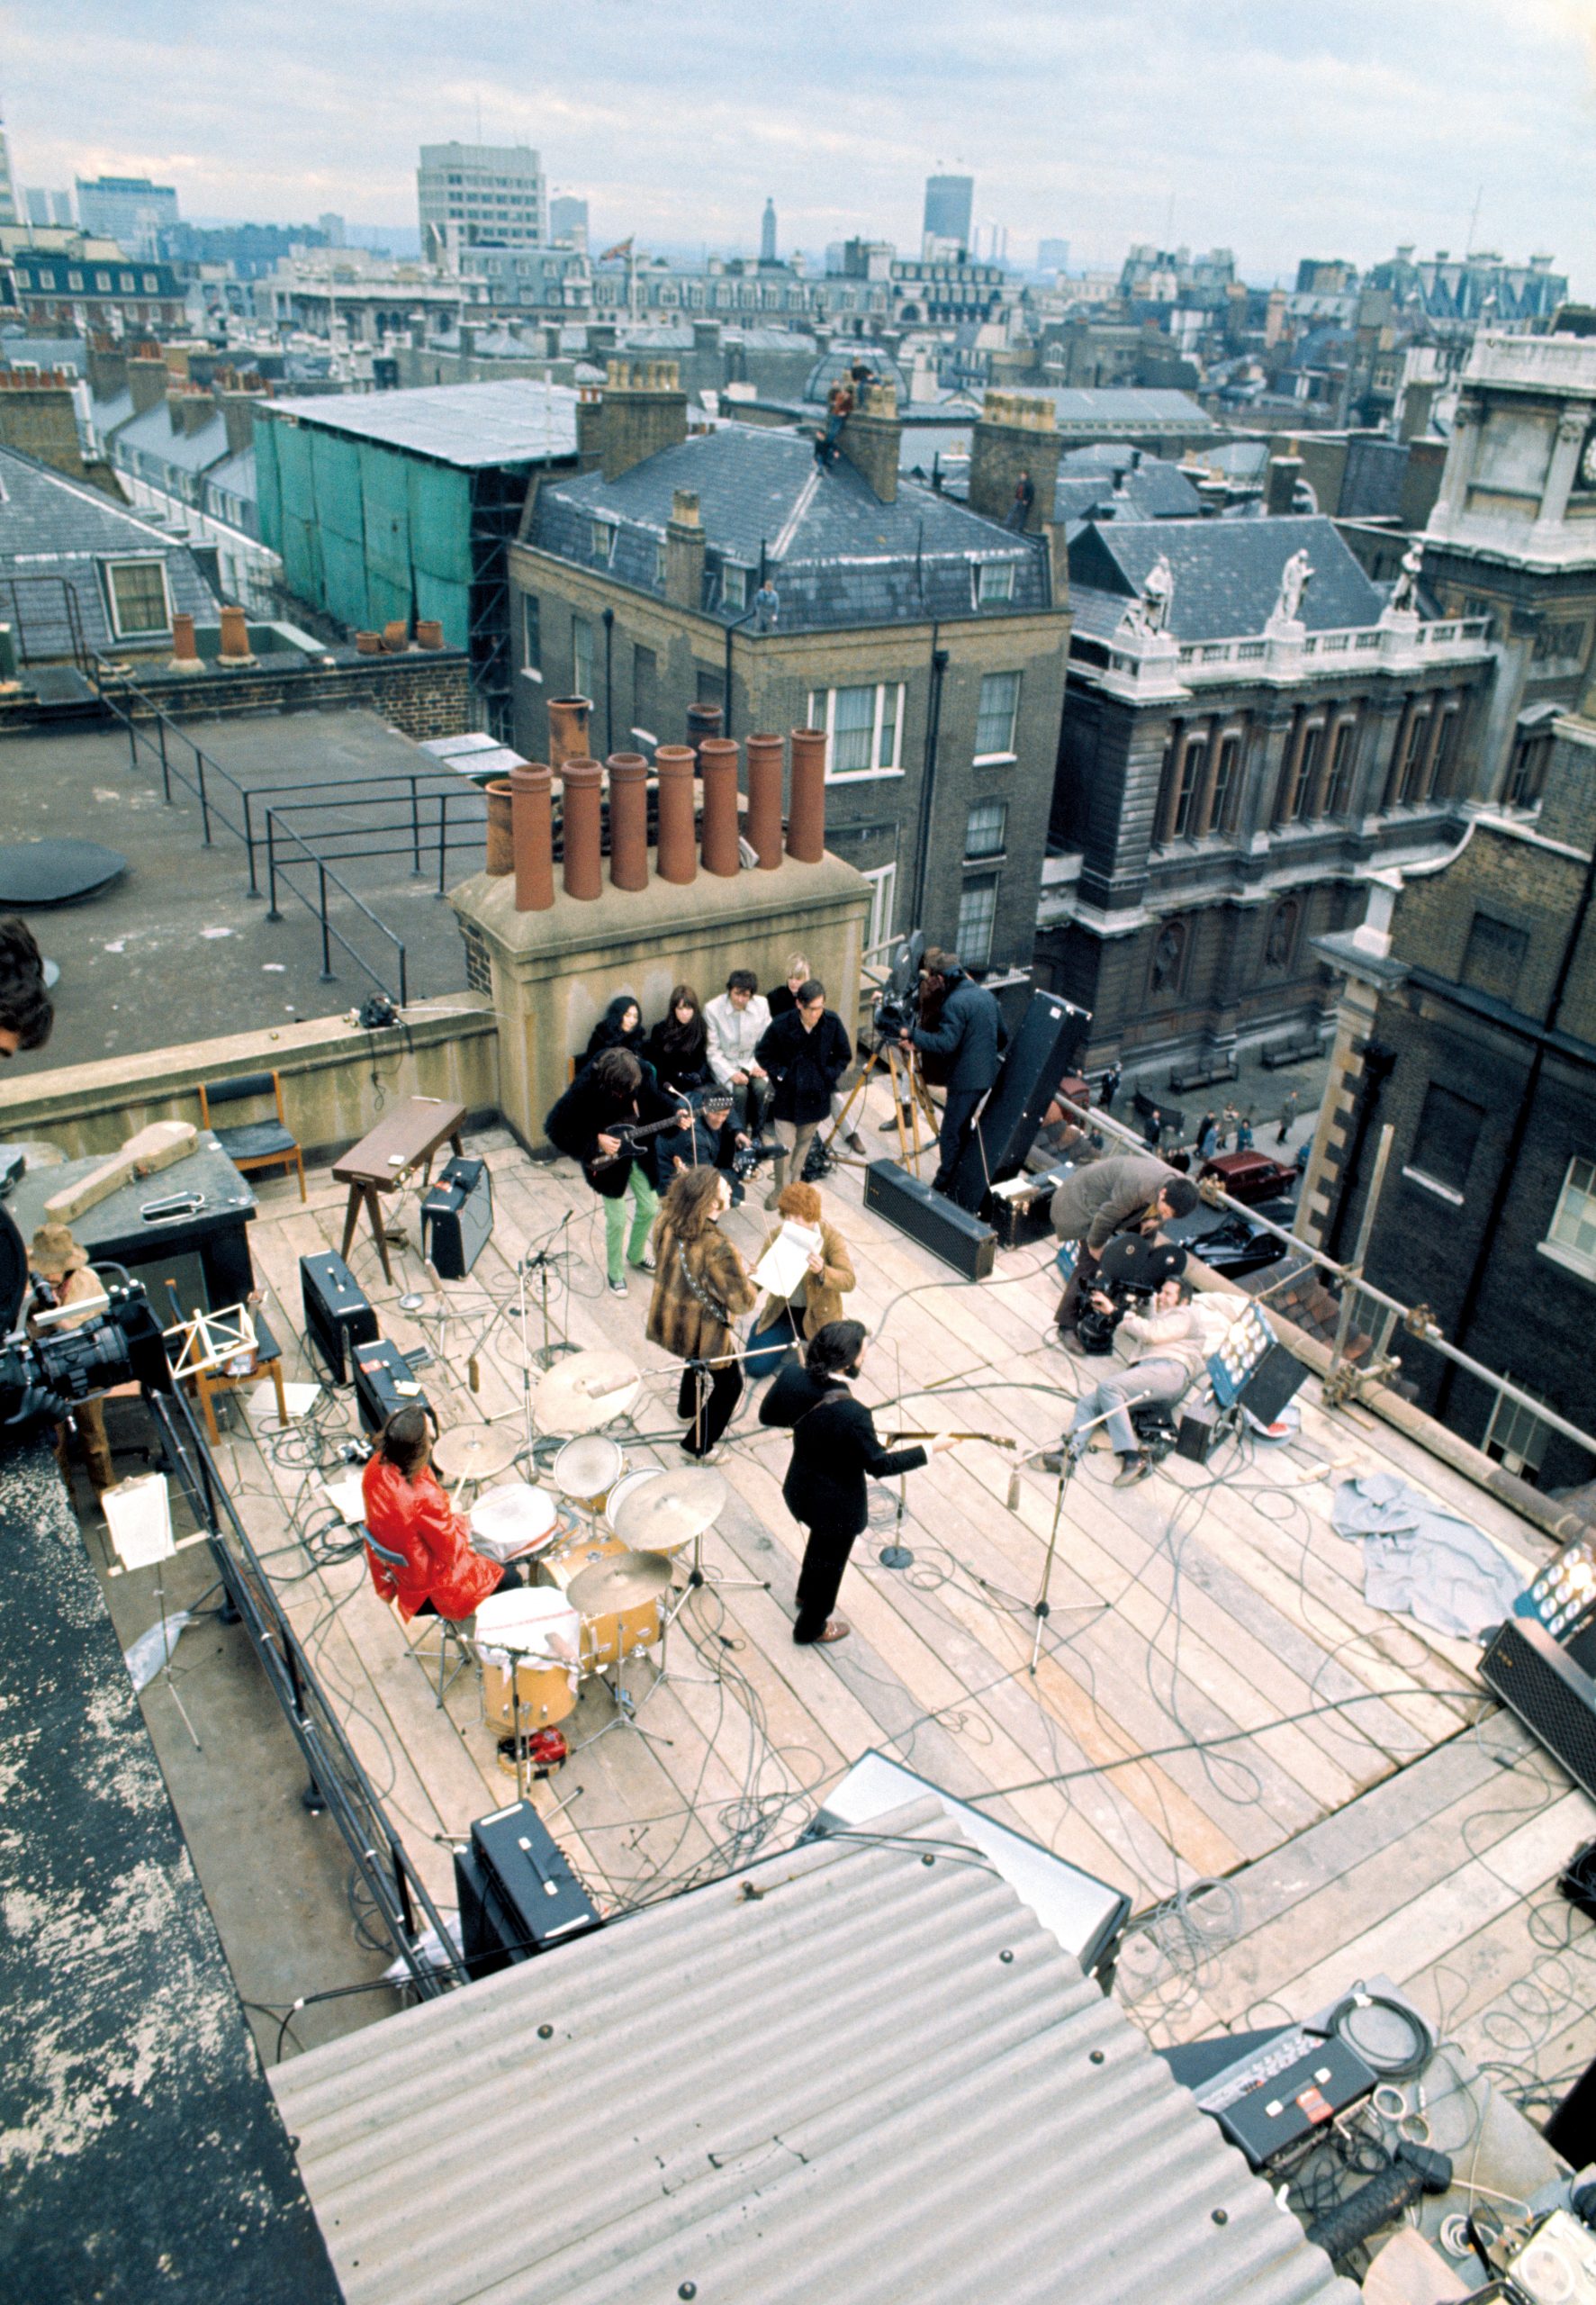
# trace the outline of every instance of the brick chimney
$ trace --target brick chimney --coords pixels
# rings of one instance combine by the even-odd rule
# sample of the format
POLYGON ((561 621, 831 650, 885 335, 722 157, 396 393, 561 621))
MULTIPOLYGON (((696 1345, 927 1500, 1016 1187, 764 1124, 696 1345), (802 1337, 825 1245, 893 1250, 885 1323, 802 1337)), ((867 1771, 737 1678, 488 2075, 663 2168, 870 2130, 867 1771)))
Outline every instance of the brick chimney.
POLYGON ((1303 459, 1294 454, 1271 456, 1267 466, 1264 509, 1267 516, 1285 516, 1294 513, 1296 485, 1303 472, 1303 459))
POLYGON ((172 434, 191 438, 212 422, 217 412, 216 403, 211 393, 191 386, 184 386, 168 392, 167 403, 172 434))
POLYGON ((603 477, 611 482, 650 456, 683 441, 687 436, 687 402, 675 361, 609 360, 602 402, 600 455, 603 477))
POLYGON ((91 340, 87 354, 87 378, 92 397, 103 400, 113 399, 128 389, 128 357, 124 348, 111 339, 97 338, 91 340))
POLYGON ((598 469, 600 462, 604 415, 602 399, 597 389, 590 385, 582 385, 575 411, 578 464, 580 471, 586 473, 598 469))
POLYGON ((1043 535, 1053 519, 1059 448, 1054 402, 1048 396, 988 392, 973 431, 969 474, 969 508, 996 521, 1006 524, 1014 509, 1021 473, 1028 474, 1034 493, 1025 532, 1043 535))
POLYGON ((129 358, 126 364, 127 384, 132 402, 135 414, 142 414, 161 402, 167 396, 168 371, 165 360, 158 354, 142 352, 129 358))
POLYGON ((860 388, 854 411, 843 425, 839 444, 843 455, 861 473, 880 502, 896 502, 902 426, 897 413, 895 387, 888 384, 866 384, 860 388))
POLYGON ((695 612, 701 610, 705 555, 705 539, 697 493, 677 490, 673 493, 672 516, 666 529, 666 599, 672 604, 695 612))
POLYGON ((235 456, 248 452, 254 447, 254 413, 257 406, 265 404, 266 395, 263 390, 219 389, 214 395, 225 425, 229 453, 235 456))

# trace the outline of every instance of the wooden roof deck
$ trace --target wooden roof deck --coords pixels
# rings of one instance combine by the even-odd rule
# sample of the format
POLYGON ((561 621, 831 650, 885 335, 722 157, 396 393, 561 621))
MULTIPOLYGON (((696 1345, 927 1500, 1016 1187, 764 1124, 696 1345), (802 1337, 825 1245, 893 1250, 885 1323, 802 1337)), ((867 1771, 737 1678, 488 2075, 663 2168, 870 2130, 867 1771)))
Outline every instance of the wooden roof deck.
MULTIPOLYGON (((881 1491, 842 1593, 854 1637, 828 1650, 796 1650, 789 1632, 801 1539, 779 1495, 789 1443, 740 1408, 726 1469, 733 1503, 705 1544, 709 1573, 761 1581, 692 1598, 672 1637, 672 1677, 642 1711, 650 1739, 618 1727, 535 1793, 544 1811, 582 1786, 554 1828, 606 1907, 650 1899, 794 1838, 829 1783, 875 1745, 961 1796, 1001 1793, 991 1812, 1150 1906, 1206 1879, 1230 1878, 1236 1896, 1201 1902, 1196 1928, 1132 1939, 1121 1988, 1157 2038, 1190 2038, 1284 2002, 1297 2014, 1375 1967, 1414 1984, 1443 1957, 1464 2041, 1483 2062, 1494 2053, 1491 2019, 1539 1961, 1528 1919, 1573 1845, 1596 1829, 1588 1806, 1505 1717, 1472 1730, 1486 1706, 1471 1648, 1366 1606, 1358 1550, 1330 1527, 1334 1481, 1354 1470, 1393 1469, 1472 1520, 1526 1566, 1545 1556, 1546 1541, 1500 1502, 1359 1409, 1327 1414, 1311 1379, 1297 1442, 1225 1450, 1209 1469, 1172 1459, 1147 1483, 1115 1492, 1110 1455, 1090 1455, 1067 1496, 1040 1670, 1028 1671, 1055 1482, 1027 1467, 1007 1507, 1014 1456, 969 1442, 909 1478, 901 1526, 896 1489, 881 1491), (880 1545, 896 1538, 915 1556, 906 1573, 879 1565, 880 1545), (1483 1748, 1483 1735, 1512 1754, 1510 1781, 1483 1748)), ((320 1565, 296 1536, 320 1505, 306 1434, 263 1445, 239 1415, 221 1449, 247 1526, 436 1900, 453 1908, 449 1839, 513 1794, 466 1674, 441 1708, 358 1560, 320 1565)), ((420 1261, 413 1197, 390 1287, 364 1234, 351 1259, 390 1338, 433 1351, 422 1379, 444 1424, 522 1415, 517 1262, 569 1216, 569 1265, 553 1290, 556 1324, 579 1346, 619 1345, 648 1373, 634 1418, 616 1431, 631 1466, 677 1464, 676 1368, 643 1339, 648 1284, 638 1275, 625 1304, 605 1293, 598 1208, 570 1163, 537 1165, 498 1131, 476 1141, 493 1170, 494 1234, 468 1281, 439 1288, 420 1261), (412 1316, 396 1300, 409 1289, 427 1299, 412 1316)), ((878 1424, 977 1426, 1052 1447, 1085 1368, 1042 1340, 1056 1291, 1046 1245, 1003 1254, 991 1281, 970 1286, 863 1208, 857 1170, 826 1182, 861 1279, 850 1306, 878 1337, 861 1389, 873 1403, 903 1397, 878 1424)), ((304 1207, 292 1187, 266 1186, 251 1242, 280 1336, 300 1327, 299 1256, 339 1243, 345 1193, 319 1171, 304 1207)), ((574 1747, 614 1717, 604 1687, 589 1683, 565 1729, 574 1747)), ((752 1258, 763 1224, 757 1190, 726 1229, 752 1258)), ((355 1429, 353 1400, 338 1394, 315 1419, 329 1440, 355 1429)), ((288 1348, 290 1377, 315 1375, 298 1341, 288 1348)), ((641 1696, 653 1669, 634 1662, 627 1679, 641 1696)))

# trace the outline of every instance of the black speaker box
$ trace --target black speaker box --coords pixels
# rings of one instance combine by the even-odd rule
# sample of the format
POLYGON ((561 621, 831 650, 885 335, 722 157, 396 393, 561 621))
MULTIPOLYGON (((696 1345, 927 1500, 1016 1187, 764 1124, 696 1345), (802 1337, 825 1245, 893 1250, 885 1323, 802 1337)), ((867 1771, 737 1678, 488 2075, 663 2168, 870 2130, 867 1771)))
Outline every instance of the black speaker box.
POLYGON ((496 1930, 505 1962, 523 1960, 602 1926, 601 1919, 564 1854, 530 1802, 518 1802, 473 1823, 469 1850, 489 1894, 483 1898, 484 1926, 496 1930))
POLYGON ((302 1299, 307 1336, 338 1384, 347 1381, 348 1348, 376 1339, 379 1332, 375 1313, 341 1258, 329 1251, 301 1258, 302 1299))
POLYGON ((1239 1404, 1263 1424, 1272 1424, 1305 1380, 1310 1370, 1286 1347, 1276 1342, 1271 1345, 1246 1381, 1238 1397, 1239 1404))
POLYGON ((1033 991, 954 1175, 951 1197, 966 1211, 979 1210, 991 1185, 1015 1174, 1023 1167, 1043 1115, 1061 1079, 1069 1071, 1090 1024, 1089 1015, 1052 992, 1033 991))
POLYGON ((441 1280, 462 1279, 470 1272, 492 1231, 491 1178, 486 1161, 459 1156, 452 1158, 421 1201, 423 1252, 441 1280))
POLYGON ((1498 1630, 1480 1662, 1480 1677, 1525 1723, 1538 1741, 1555 1756, 1581 1788, 1596 1799, 1596 1682, 1536 1619, 1510 1615, 1498 1630))
POLYGON ((391 1415, 403 1406, 428 1407, 428 1403, 410 1366, 392 1342, 381 1340, 355 1347, 353 1358, 356 1400, 362 1425, 368 1434, 379 1433, 391 1415))
POLYGON ((1177 1429, 1176 1452, 1183 1458, 1198 1464, 1205 1464, 1216 1436, 1218 1411, 1212 1399, 1187 1406, 1181 1410, 1177 1429))
POLYGON ((946 1197, 936 1194, 897 1162, 884 1160, 870 1163, 865 1171, 865 1207, 877 1209, 888 1221, 971 1280, 988 1277, 994 1269, 996 1240, 992 1228, 946 1197))

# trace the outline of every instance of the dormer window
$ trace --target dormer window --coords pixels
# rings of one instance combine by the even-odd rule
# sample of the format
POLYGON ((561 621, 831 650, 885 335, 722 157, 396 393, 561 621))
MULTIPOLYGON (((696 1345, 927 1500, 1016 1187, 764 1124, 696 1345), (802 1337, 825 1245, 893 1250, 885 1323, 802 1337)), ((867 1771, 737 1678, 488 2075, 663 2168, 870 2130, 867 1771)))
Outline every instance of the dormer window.
POLYGON ((595 519, 591 525, 591 547, 594 561, 608 566, 613 550, 616 530, 612 522, 595 519))
POLYGON ((1014 589, 1014 565, 1012 561, 996 562, 987 561, 977 565, 976 605, 979 608, 1013 602, 1014 589))
POLYGON ((740 613, 747 608, 749 570, 742 565, 726 561, 722 570, 722 606, 726 612, 740 613))

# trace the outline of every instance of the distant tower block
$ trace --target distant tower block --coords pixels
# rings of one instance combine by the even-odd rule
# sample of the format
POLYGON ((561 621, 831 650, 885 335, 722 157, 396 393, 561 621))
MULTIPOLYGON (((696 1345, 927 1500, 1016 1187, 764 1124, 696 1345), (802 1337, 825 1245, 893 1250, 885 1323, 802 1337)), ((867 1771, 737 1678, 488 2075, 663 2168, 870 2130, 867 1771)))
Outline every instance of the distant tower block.
POLYGON ((772 265, 777 259, 777 218, 772 197, 768 197, 763 212, 761 239, 761 263, 772 265))

